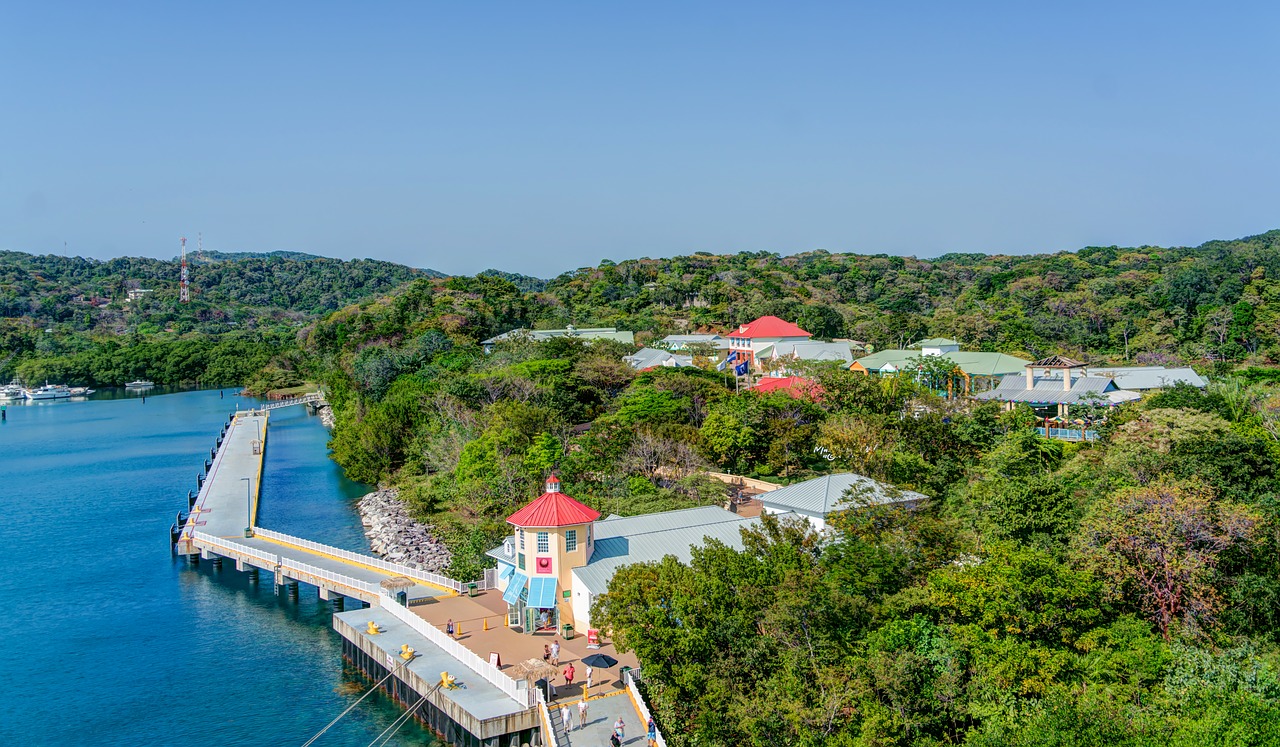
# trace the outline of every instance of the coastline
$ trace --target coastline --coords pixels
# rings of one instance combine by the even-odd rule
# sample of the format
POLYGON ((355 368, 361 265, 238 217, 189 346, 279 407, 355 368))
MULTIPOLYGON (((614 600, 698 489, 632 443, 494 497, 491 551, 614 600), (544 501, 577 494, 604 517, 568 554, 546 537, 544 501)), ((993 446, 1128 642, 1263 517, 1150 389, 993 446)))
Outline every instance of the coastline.
POLYGON ((406 505, 399 498, 397 489, 389 488, 375 491, 364 496, 358 501, 357 506, 363 528, 374 554, 385 559, 418 569, 439 572, 449 565, 451 558, 450 552, 431 532, 431 526, 415 520, 409 515, 406 505))

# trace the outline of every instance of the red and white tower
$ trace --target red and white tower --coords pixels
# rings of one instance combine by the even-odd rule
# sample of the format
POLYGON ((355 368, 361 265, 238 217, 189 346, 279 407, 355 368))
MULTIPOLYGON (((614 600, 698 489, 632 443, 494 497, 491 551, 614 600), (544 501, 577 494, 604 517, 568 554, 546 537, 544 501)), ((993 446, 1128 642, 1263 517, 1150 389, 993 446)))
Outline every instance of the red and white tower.
POLYGON ((182 236, 181 241, 181 264, 180 287, 180 303, 188 303, 190 299, 189 290, 189 280, 188 269, 185 250, 186 238, 182 236))

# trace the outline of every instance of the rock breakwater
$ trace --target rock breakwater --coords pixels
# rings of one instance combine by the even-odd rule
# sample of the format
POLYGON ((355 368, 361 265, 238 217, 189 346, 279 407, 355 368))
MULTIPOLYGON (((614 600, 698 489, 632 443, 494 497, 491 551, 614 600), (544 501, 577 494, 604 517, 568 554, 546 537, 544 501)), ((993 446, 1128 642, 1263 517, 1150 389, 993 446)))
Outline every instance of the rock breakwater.
POLYGON ((398 563, 417 569, 439 572, 449 564, 451 556, 447 548, 431 534, 431 527, 412 518, 396 489, 383 489, 368 494, 359 500, 358 509, 364 529, 374 553, 389 561, 398 563))

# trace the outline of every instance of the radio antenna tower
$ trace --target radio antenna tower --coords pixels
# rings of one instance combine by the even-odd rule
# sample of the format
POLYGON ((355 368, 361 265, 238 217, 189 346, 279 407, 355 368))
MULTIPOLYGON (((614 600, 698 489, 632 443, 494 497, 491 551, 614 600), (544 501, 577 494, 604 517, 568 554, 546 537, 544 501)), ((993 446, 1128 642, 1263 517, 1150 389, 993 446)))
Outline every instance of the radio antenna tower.
POLYGON ((180 287, 180 303, 188 303, 190 298, 189 291, 189 279, 185 248, 186 238, 182 236, 181 241, 181 264, 180 287))

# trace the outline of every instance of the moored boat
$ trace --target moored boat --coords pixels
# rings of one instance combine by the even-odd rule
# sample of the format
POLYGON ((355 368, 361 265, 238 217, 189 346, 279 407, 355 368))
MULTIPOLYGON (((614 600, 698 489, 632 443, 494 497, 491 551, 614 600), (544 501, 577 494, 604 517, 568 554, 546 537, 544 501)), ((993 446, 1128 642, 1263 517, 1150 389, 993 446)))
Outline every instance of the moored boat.
POLYGON ((25 398, 25 390, 16 378, 9 384, 0 388, 0 400, 16 400, 25 398))
POLYGON ((142 389, 151 388, 155 386, 154 382, 146 380, 138 380, 126 383, 125 388, 128 389, 142 389))
POLYGON ((72 397, 70 388, 64 385, 53 385, 46 383, 45 385, 25 391, 25 397, 29 400, 47 400, 67 398, 72 397))

